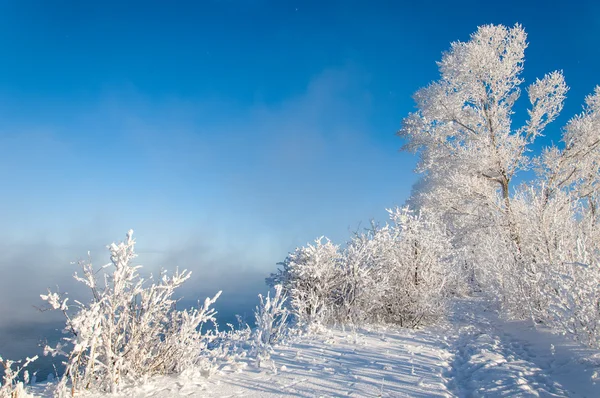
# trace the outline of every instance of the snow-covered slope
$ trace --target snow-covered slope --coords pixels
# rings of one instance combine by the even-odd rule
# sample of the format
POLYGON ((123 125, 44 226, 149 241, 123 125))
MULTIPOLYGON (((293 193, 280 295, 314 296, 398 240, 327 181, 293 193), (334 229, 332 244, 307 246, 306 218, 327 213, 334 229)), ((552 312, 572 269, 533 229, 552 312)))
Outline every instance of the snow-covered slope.
MULTIPOLYGON (((450 319, 446 324, 427 330, 415 331, 375 327, 358 331, 335 329, 317 335, 301 337, 288 345, 278 347, 273 357, 273 366, 265 365, 259 369, 251 364, 242 370, 225 367, 217 374, 208 379, 190 371, 177 377, 164 377, 150 380, 141 386, 124 389, 122 396, 152 397, 233 397, 237 396, 254 397, 294 396, 299 397, 336 397, 343 396, 366 397, 481 397, 510 396, 557 397, 600 397, 600 384, 596 384, 600 362, 600 352, 579 346, 542 328, 535 329, 530 322, 507 322, 499 319, 486 300, 476 298, 455 301, 450 319)), ((38 386, 37 393, 41 392, 42 386, 38 386)))

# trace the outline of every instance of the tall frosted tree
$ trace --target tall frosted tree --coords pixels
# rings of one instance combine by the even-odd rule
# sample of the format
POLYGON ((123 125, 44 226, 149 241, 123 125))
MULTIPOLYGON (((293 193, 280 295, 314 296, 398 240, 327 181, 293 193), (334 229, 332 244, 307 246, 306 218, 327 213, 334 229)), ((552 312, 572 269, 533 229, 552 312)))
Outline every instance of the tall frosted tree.
POLYGON ((529 147, 561 110, 567 89, 561 72, 552 72, 537 80, 527 88, 530 104, 527 122, 518 128, 513 125, 513 108, 521 93, 524 53, 527 46, 526 33, 519 24, 511 28, 490 25, 480 27, 467 42, 454 42, 438 64, 441 78, 414 94, 417 110, 404 119, 399 135, 406 140, 405 150, 418 151, 420 155, 419 171, 425 173, 421 202, 432 204, 453 219, 456 227, 465 228, 486 225, 495 217, 500 216, 500 222, 506 224, 511 242, 520 250, 521 241, 511 203, 511 184, 516 173, 530 167, 529 147))
POLYGON ((514 128, 512 119, 514 106, 521 93, 524 54, 527 47, 526 34, 519 24, 511 28, 489 25, 480 27, 467 42, 454 42, 439 63, 440 79, 414 94, 418 109, 404 120, 399 135, 407 141, 403 149, 421 152, 421 159, 418 168, 439 190, 435 195, 450 189, 453 199, 447 202, 446 210, 465 215, 487 214, 491 211, 501 211, 508 226, 511 240, 518 248, 520 240, 512 212, 510 194, 512 180, 516 173, 529 167, 528 148, 550 122, 554 120, 562 108, 567 88, 561 72, 551 72, 527 88, 531 105, 527 122, 522 126, 514 128))
POLYGON ((480 27, 466 42, 454 42, 438 64, 441 78, 415 93, 417 110, 404 119, 399 135, 406 141, 403 149, 418 152, 420 156, 418 169, 424 176, 413 192, 412 202, 438 215, 447 225, 453 236, 453 243, 482 286, 500 296, 511 314, 562 324, 562 330, 581 336, 586 333, 585 341, 600 341, 600 318, 597 296, 588 281, 600 281, 600 218, 598 214, 600 181, 600 87, 587 97, 583 111, 571 119, 563 129, 562 144, 545 148, 539 156, 533 156, 532 145, 560 112, 568 89, 560 71, 550 72, 527 87, 529 105, 524 123, 518 126, 514 121, 515 107, 524 83, 522 75, 527 44, 525 30, 519 25, 511 27, 489 25, 480 27), (513 183, 516 173, 534 168, 538 176, 514 188, 513 183))

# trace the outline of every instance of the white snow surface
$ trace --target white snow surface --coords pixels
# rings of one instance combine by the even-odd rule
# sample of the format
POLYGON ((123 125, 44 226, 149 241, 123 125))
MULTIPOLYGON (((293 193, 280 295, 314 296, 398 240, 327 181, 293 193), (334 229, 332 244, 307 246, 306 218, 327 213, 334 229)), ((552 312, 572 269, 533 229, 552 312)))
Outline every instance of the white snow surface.
MULTIPOLYGON (((583 347, 542 327, 534 327, 531 321, 510 322, 500 319, 490 302, 482 298, 455 299, 449 320, 442 325, 424 330, 408 330, 385 327, 371 327, 358 330, 330 329, 320 334, 300 337, 284 345, 277 346, 272 363, 258 368, 252 363, 240 369, 225 366, 208 379, 193 370, 177 376, 154 378, 140 385, 125 388, 120 395, 130 397, 274 397, 284 396, 305 397, 497 397, 513 396, 528 397, 600 397, 600 351, 583 347)), ((29 388, 36 395, 48 396, 42 383, 29 388)), ((97 394, 86 394, 87 397, 102 397, 97 394)))

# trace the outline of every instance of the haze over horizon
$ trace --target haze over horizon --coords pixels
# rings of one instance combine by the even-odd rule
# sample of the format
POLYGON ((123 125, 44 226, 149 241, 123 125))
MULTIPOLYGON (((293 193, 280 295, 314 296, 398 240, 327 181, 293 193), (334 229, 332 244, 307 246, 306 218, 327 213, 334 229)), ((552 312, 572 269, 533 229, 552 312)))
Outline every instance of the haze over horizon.
POLYGON ((404 204, 417 177, 413 172, 415 157, 398 151, 402 143, 395 135, 403 117, 413 110, 412 93, 438 77, 436 63, 454 40, 467 40, 480 24, 522 24, 529 36, 524 75, 527 84, 555 69, 562 69, 570 89, 564 110, 540 144, 559 140, 560 127, 582 107, 584 97, 599 83, 597 73, 600 68, 600 6, 592 1, 573 4, 546 1, 485 3, 468 1, 452 4, 440 1, 401 4, 397 2, 337 1, 325 3, 314 1, 214 1, 181 3, 176 7, 158 2, 125 2, 25 1, 0 4, 0 47, 5 57, 0 65, 0 175, 4 186, 0 202, 0 327, 27 322, 46 322, 49 318, 32 309, 48 286, 72 291, 72 262, 90 252, 97 266, 109 262, 105 245, 122 239, 129 228, 134 229, 141 261, 149 270, 187 268, 195 273, 182 294, 191 299, 224 290, 221 300, 256 305, 255 295, 266 290, 263 280, 291 250, 323 235, 342 245, 350 234, 373 219, 385 221, 385 208, 404 204))

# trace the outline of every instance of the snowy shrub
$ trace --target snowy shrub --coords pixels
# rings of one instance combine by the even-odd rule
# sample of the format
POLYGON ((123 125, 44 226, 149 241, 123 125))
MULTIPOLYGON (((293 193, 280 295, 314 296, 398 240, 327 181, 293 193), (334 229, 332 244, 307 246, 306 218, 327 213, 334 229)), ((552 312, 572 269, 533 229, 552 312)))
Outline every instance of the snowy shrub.
POLYGON ((342 254, 342 272, 339 304, 337 309, 336 318, 341 324, 358 325, 362 324, 368 320, 372 314, 372 307, 378 304, 372 300, 371 294, 373 286, 375 282, 375 268, 376 260, 373 255, 374 251, 373 248, 376 244, 378 240, 374 238, 382 236, 377 234, 377 227, 373 225, 371 229, 363 233, 355 235, 348 243, 342 254))
POLYGON ((358 235, 348 244, 343 262, 346 278, 345 312, 351 314, 349 318, 355 323, 374 322, 394 323, 404 327, 416 327, 435 320, 444 314, 446 299, 450 292, 450 288, 456 281, 455 275, 456 269, 449 240, 441 224, 427 221, 422 214, 415 214, 407 208, 388 210, 393 224, 379 228, 374 227, 365 234, 358 235))
POLYGON ((549 300, 548 313, 549 323, 558 333, 569 335, 574 339, 592 347, 600 348, 600 273, 598 269, 598 264, 591 265, 572 263, 563 265, 572 269, 569 273, 554 273, 548 283, 549 300))
POLYGON ((180 311, 175 309, 174 291, 190 277, 190 273, 177 271, 170 277, 163 271, 159 280, 144 280, 138 273, 141 266, 131 264, 136 256, 134 249, 135 241, 130 230, 124 242, 109 245, 111 263, 95 270, 90 262, 79 262, 83 269, 83 276, 75 275, 76 280, 86 285, 91 291, 92 299, 88 304, 75 300, 75 310, 72 315, 66 299, 55 293, 40 296, 54 309, 62 311, 66 318, 65 332, 70 335, 54 348, 46 347, 45 352, 53 355, 62 355, 67 357, 65 372, 57 387, 57 395, 89 389, 116 392, 123 383, 134 383, 148 376, 179 372, 191 366, 206 364, 206 356, 202 355, 214 335, 201 333, 201 325, 214 320, 215 311, 210 308, 220 294, 206 300, 199 308, 180 311), (98 274, 102 275, 102 282, 98 281, 98 274))
MULTIPOLYGON (((600 227, 587 206, 576 198, 574 192, 560 190, 542 200, 528 202, 527 209, 538 217, 524 217, 523 226, 527 240, 525 255, 528 265, 523 279, 527 281, 529 290, 525 296, 529 301, 534 320, 548 324, 559 332, 591 346, 600 347, 600 227)), ((536 197, 544 198, 543 190, 539 190, 536 197)), ((530 198, 535 196, 531 193, 530 198)))
POLYGON ((315 244, 310 244, 305 247, 299 248, 289 254, 283 262, 279 264, 284 267, 267 279, 267 284, 272 287, 278 284, 282 285, 282 292, 290 298, 292 311, 298 323, 311 327, 328 321, 335 306, 335 296, 340 287, 340 258, 339 247, 327 240, 323 243, 324 237, 315 240, 315 244))
POLYGON ((25 398, 30 396, 26 391, 24 386, 30 382, 29 372, 25 368, 32 362, 39 358, 36 356, 32 358, 26 358, 26 359, 22 366, 13 369, 13 365, 19 364, 17 362, 6 359, 3 359, 0 355, 0 366, 2 366, 4 375, 0 384, 0 398, 25 398), (22 372, 23 381, 19 381, 19 377, 22 372))
POLYGON ((285 335, 285 331, 287 327, 288 309, 284 306, 287 299, 284 293, 281 285, 275 285, 275 295, 271 298, 269 292, 266 297, 259 295, 260 304, 256 308, 254 313, 255 317, 255 329, 253 332, 253 353, 256 357, 259 367, 262 360, 269 359, 272 351, 272 346, 282 340, 285 335))
POLYGON ((393 228, 398 235, 397 252, 399 256, 398 267, 391 275, 396 280, 391 284, 397 288, 390 292, 390 296, 396 298, 387 304, 390 309, 391 319, 403 326, 415 327, 438 318, 445 313, 446 299, 452 288, 456 288, 458 283, 457 276, 458 269, 456 265, 453 250, 443 225, 438 222, 428 220, 423 213, 416 214, 406 209, 388 210, 393 223, 393 228))
POLYGON ((373 225, 371 229, 354 237, 343 250, 327 241, 324 245, 321 238, 312 245, 297 249, 286 258, 281 269, 268 280, 269 284, 281 283, 285 291, 289 292, 294 317, 302 324, 318 325, 339 323, 357 325, 374 322, 394 323, 404 327, 416 327, 435 320, 444 314, 446 298, 460 283, 451 243, 442 223, 427 220, 423 213, 415 214, 407 209, 388 210, 393 224, 380 227, 373 225))
POLYGON ((235 370, 241 370, 247 365, 245 361, 248 353, 252 348, 253 344, 252 337, 252 331, 248 325, 241 322, 241 319, 239 322, 239 329, 235 329, 232 324, 227 324, 230 330, 216 332, 214 338, 209 342, 207 355, 212 366, 208 369, 207 374, 209 375, 213 373, 218 369, 222 369, 227 368, 235 370))

